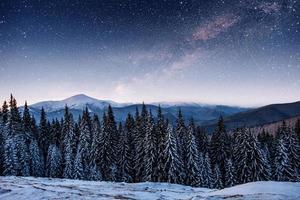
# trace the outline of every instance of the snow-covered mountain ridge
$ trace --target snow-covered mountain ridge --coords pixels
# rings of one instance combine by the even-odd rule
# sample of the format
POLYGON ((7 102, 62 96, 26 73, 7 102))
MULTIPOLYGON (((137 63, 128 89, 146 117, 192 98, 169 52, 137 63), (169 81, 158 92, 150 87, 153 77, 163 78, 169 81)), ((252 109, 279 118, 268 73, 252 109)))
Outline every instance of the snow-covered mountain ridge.
MULTIPOLYGON (((136 105, 138 103, 119 103, 114 101, 108 100, 101 100, 88 96, 84 94, 79 94, 70 97, 63 100, 51 101, 44 101, 36 103, 31 105, 31 107, 39 109, 44 108, 46 112, 51 112, 57 110, 62 109, 67 105, 72 109, 82 109, 86 107, 86 105, 92 105, 100 109, 103 109, 108 107, 108 105, 111 105, 112 107, 119 108, 132 105, 136 105)), ((194 102, 152 102, 146 104, 151 105, 158 106, 159 104, 162 108, 177 107, 181 106, 184 107, 188 106, 193 107, 210 107, 212 108, 221 105, 206 104, 194 102)))
POLYGON ((58 199, 138 199, 148 200, 163 199, 167 200, 172 199, 183 200, 187 199, 200 200, 205 199, 210 200, 227 199, 250 200, 258 199, 271 200, 295 200, 300 199, 300 183, 284 182, 256 182, 239 185, 233 187, 220 190, 214 190, 203 188, 194 188, 194 187, 165 183, 149 183, 151 182, 129 184, 125 183, 99 182, 62 179, 37 178, 29 177, 0 177, 0 199, 7 200, 21 200, 58 199))
MULTIPOLYGON (((121 122, 125 121, 128 113, 135 114, 137 108, 141 111, 142 104, 128 103, 118 103, 113 101, 107 100, 99 100, 95 98, 90 97, 83 94, 79 94, 60 101, 45 101, 34 104, 29 106, 31 114, 35 116, 37 121, 39 121, 41 108, 42 109, 43 107, 47 114, 47 118, 50 120, 57 118, 57 119, 61 119, 64 114, 64 109, 66 105, 69 107, 70 111, 73 115, 75 120, 79 118, 78 117, 86 107, 91 114, 96 114, 101 117, 107 109, 110 104, 114 109, 115 116, 116 120, 121 122)), ((197 103, 179 102, 163 102, 159 103, 154 103, 146 104, 147 108, 151 110, 155 117, 158 109, 158 105, 161 105, 163 113, 171 122, 176 120, 179 107, 180 107, 183 113, 186 120, 187 120, 193 117, 196 123, 208 120, 218 119, 220 115, 227 116, 240 112, 247 110, 247 108, 233 107, 229 106, 215 105, 209 105, 197 103)), ((24 107, 20 107, 20 109, 22 112, 24 107)))
POLYGON ((45 101, 34 104, 31 105, 31 107, 38 109, 44 108, 46 112, 51 112, 62 109, 67 105, 69 108, 74 109, 80 109, 80 110, 84 109, 87 105, 99 108, 99 109, 103 109, 109 106, 110 105, 113 107, 122 107, 130 105, 131 104, 123 103, 119 103, 109 100, 99 100, 95 98, 93 98, 83 94, 79 94, 65 99, 60 101, 45 101))

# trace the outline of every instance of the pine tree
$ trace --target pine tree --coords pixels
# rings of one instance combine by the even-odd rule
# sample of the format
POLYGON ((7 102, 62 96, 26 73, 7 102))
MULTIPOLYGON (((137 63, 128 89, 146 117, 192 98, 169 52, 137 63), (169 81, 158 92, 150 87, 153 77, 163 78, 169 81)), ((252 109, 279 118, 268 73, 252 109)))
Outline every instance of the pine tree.
POLYGON ((30 144, 30 148, 31 166, 31 175, 35 177, 40 177, 44 176, 44 160, 43 155, 38 145, 38 141, 37 143, 36 139, 32 139, 30 144))
POLYGON ((300 144, 300 118, 298 119, 297 120, 295 126, 295 133, 297 134, 298 138, 299 146, 300 144))
POLYGON ((61 131, 61 127, 60 122, 56 119, 54 120, 53 118, 51 125, 50 124, 50 129, 49 134, 50 132, 50 138, 49 136, 50 142, 49 140, 50 145, 53 144, 58 145, 56 146, 60 146, 61 131))
POLYGON ((18 109, 16 99, 11 95, 9 107, 10 107, 8 115, 8 120, 6 124, 5 131, 6 133, 4 134, 7 141, 5 145, 5 149, 4 153, 6 154, 9 152, 13 154, 14 155, 5 155, 5 159, 9 159, 8 160, 4 162, 6 163, 6 168, 10 168, 11 169, 5 169, 6 174, 8 170, 9 171, 12 171, 11 167, 8 166, 12 164, 13 164, 14 172, 18 175, 29 176, 30 172, 29 166, 29 162, 28 147, 26 143, 26 136, 23 130, 22 120, 18 109))
MULTIPOLYGON (((124 168, 125 171, 128 171, 128 173, 132 180, 130 181, 131 183, 134 179, 135 181, 135 168, 134 170, 135 164, 134 160, 135 150, 134 136, 135 130, 135 123, 134 119, 131 114, 128 114, 125 124, 124 133, 125 135, 123 136, 127 138, 128 152, 125 151, 124 156, 125 154, 125 159, 127 160, 128 164, 128 169, 124 168)), ((126 142, 124 142, 124 145, 126 145, 126 142)), ((126 166, 125 164, 124 166, 126 166)))
POLYGON ((213 169, 217 163, 218 163, 221 174, 221 178, 223 185, 225 181, 225 173, 226 159, 228 159, 230 155, 231 150, 229 137, 226 131, 223 118, 222 115, 219 120, 218 125, 215 132, 213 134, 211 140, 210 149, 210 153, 212 165, 213 169))
POLYGON ((274 144, 274 140, 273 136, 264 130, 257 136, 257 138, 261 149, 266 161, 268 162, 272 169, 273 166, 275 153, 274 144))
POLYGON ((275 158, 274 163, 274 170, 273 175, 275 180, 278 181, 293 181, 294 179, 294 175, 295 173, 292 167, 291 167, 288 155, 289 155, 288 149, 286 148, 286 144, 284 140, 283 139, 279 139, 277 143, 276 150, 275 158))
POLYGON ((212 187, 216 189, 220 189, 224 188, 223 185, 222 179, 221 177, 221 173, 218 165, 215 165, 214 172, 214 181, 212 185, 214 186, 212 187))
POLYGON ((93 116, 92 125, 92 137, 91 156, 93 164, 92 165, 92 173, 93 179, 100 179, 101 176, 100 171, 100 165, 101 161, 99 160, 101 157, 100 152, 101 146, 102 128, 99 119, 97 115, 95 115, 93 116))
MULTIPOLYGON (((188 145, 186 143, 188 139, 187 138, 187 129, 184 122, 184 118, 181 109, 178 110, 178 115, 176 125, 176 138, 178 138, 177 143, 178 149, 178 153, 180 158, 183 162, 182 167, 181 165, 181 170, 183 178, 184 181, 185 179, 187 166, 186 165, 187 155, 186 148, 184 148, 188 145)), ((184 183, 183 181, 182 184, 184 183)))
POLYGON ((16 149, 16 143, 13 136, 9 135, 6 139, 5 141, 4 150, 4 170, 3 174, 6 176, 10 176, 14 175, 14 176, 18 175, 18 169, 19 171, 18 165, 18 161, 16 149))
POLYGON ((44 112, 44 108, 41 109, 41 114, 39 128, 39 138, 38 136, 39 147, 41 148, 44 159, 44 166, 46 166, 46 161, 48 150, 48 149, 50 142, 50 135, 48 127, 49 127, 48 124, 45 111, 44 112))
POLYGON ((116 181, 117 179, 117 175, 118 171, 117 166, 117 162, 116 158, 117 156, 118 140, 118 136, 116 124, 111 106, 108 107, 107 115, 104 114, 103 119, 103 130, 101 139, 100 160, 101 160, 100 167, 101 173, 102 171, 103 179, 106 181, 116 181))
POLYGON ((130 153, 128 136, 128 132, 124 130, 123 129, 121 122, 119 125, 118 131, 120 136, 119 141, 119 163, 118 161, 119 169, 119 180, 123 182, 132 182, 131 171, 130 161, 132 161, 130 153))
POLYGON ((23 115, 22 126, 22 133, 21 133, 16 136, 17 146, 19 157, 20 166, 21 170, 21 174, 19 175, 25 176, 29 176, 30 174, 30 152, 29 148, 31 137, 32 139, 31 123, 31 119, 28 106, 26 101, 25 103, 23 115))
POLYGON ((198 150, 204 154, 206 154, 208 151, 208 138, 204 129, 198 126, 196 128, 195 136, 198 148, 198 150))
POLYGON ((80 145, 80 143, 77 148, 77 152, 75 157, 74 168, 74 175, 73 173, 74 179, 80 179, 78 180, 86 179, 86 177, 87 177, 85 173, 87 171, 84 168, 83 151, 82 147, 80 145))
POLYGON ((188 134, 186 150, 187 154, 187 158, 186 163, 187 161, 187 166, 186 171, 187 169, 186 183, 187 185, 196 186, 200 186, 201 184, 201 179, 200 174, 199 163, 202 161, 199 159, 202 159, 199 155, 194 134, 195 134, 195 128, 193 120, 191 120, 188 129, 187 134, 188 134))
MULTIPOLYGON (((280 148, 283 150, 286 149, 288 160, 287 164, 289 169, 286 170, 288 171, 292 171, 293 173, 293 177, 292 181, 296 181, 300 180, 300 175, 299 177, 300 171, 300 148, 299 144, 298 139, 294 130, 287 126, 285 122, 284 121, 282 125, 279 129, 277 135, 277 140, 283 139, 282 144, 283 142, 284 147, 280 148)), ((280 156, 278 150, 276 152, 275 159, 276 161, 276 156, 280 156)), ((275 165, 276 168, 281 167, 275 165)), ((279 162, 277 157, 277 164, 279 162)), ((279 160, 281 160, 280 157, 279 160)))
POLYGON ((167 176, 167 182, 172 183, 182 183, 184 178, 182 172, 180 171, 182 168, 183 163, 182 162, 179 155, 176 137, 171 124, 169 124, 166 133, 165 148, 164 152, 166 160, 165 163, 165 172, 167 173, 166 178, 167 176))
POLYGON ((212 171, 210 158, 208 153, 206 153, 203 160, 203 174, 202 187, 208 188, 212 188, 213 186, 213 179, 214 181, 212 171))
POLYGON ((270 167, 261 150, 258 142, 256 137, 251 133, 249 129, 243 128, 237 132, 235 140, 234 153, 234 159, 236 166, 235 165, 237 176, 237 182, 241 184, 244 183, 256 181, 260 181, 269 180, 270 176, 270 167))
POLYGON ((30 126, 32 135, 31 140, 32 141, 33 139, 37 141, 38 141, 39 136, 38 131, 39 133, 38 128, 36 122, 36 121, 33 115, 31 117, 31 124, 30 126))
POLYGON ((289 158, 290 164, 294 171, 294 180, 292 181, 300 181, 300 146, 298 140, 298 138, 294 131, 290 128, 288 128, 288 135, 285 136, 286 144, 287 142, 287 147, 289 154, 289 158))
POLYGON ((137 181, 142 181, 146 173, 144 163, 145 165, 144 158, 146 153, 145 150, 145 145, 144 141, 146 136, 147 120, 148 116, 148 112, 146 107, 144 103, 143 103, 142 107, 142 111, 140 117, 139 115, 136 121, 136 129, 135 138, 136 150, 135 163, 136 175, 137 181))
POLYGON ((165 172, 165 164, 164 166, 165 161, 165 157, 164 150, 166 149, 165 145, 166 131, 166 126, 160 105, 158 108, 157 118, 156 129, 157 133, 158 149, 157 166, 155 174, 156 177, 158 182, 166 182, 167 180, 167 176, 165 172))
POLYGON ((225 170, 226 168, 225 181, 225 187, 230 187, 234 186, 236 182, 235 177, 235 172, 233 164, 231 159, 227 159, 226 162, 226 166, 225 170))
POLYGON ((75 155, 76 155, 77 141, 76 135, 74 131, 74 123, 73 118, 69 111, 68 107, 66 105, 65 110, 64 119, 62 127, 62 135, 64 135, 63 142, 63 165, 64 169, 63 173, 63 177, 68 179, 73 178, 74 174, 74 168, 73 170, 74 165, 75 155))
POLYGON ((47 162, 48 176, 53 178, 57 178, 61 177, 62 171, 62 157, 61 152, 57 145, 55 144, 51 144, 48 149, 48 158, 47 162))
POLYGON ((25 135, 26 134, 21 133, 15 136, 14 135, 15 148, 17 156, 17 160, 18 160, 16 165, 18 165, 18 175, 23 176, 29 176, 30 174, 30 159, 29 144, 27 144, 27 140, 28 140, 25 135))
POLYGON ((80 147, 77 147, 77 155, 76 161, 78 158, 80 162, 81 159, 81 164, 83 168, 83 177, 80 178, 83 179, 87 180, 89 179, 92 162, 91 154, 92 136, 92 131, 91 120, 89 115, 88 108, 86 108, 86 109, 83 113, 82 122, 81 120, 80 127, 79 146, 80 147))
POLYGON ((90 173, 90 177, 89 180, 94 181, 100 181, 102 180, 102 176, 99 168, 95 162, 93 162, 92 165, 90 173))
POLYGON ((1 111, 0 120, 0 175, 3 175, 4 169, 4 161, 5 151, 4 149, 6 137, 8 133, 7 132, 7 126, 6 126, 8 118, 8 106, 6 101, 4 101, 1 111))
POLYGON ((8 120, 8 114, 9 110, 8 112, 8 106, 6 101, 4 101, 2 106, 1 115, 2 120, 1 120, 3 124, 6 124, 8 120))
POLYGON ((155 132, 155 127, 153 118, 151 113, 149 113, 147 118, 145 130, 145 136, 143 144, 145 145, 144 148, 145 153, 144 162, 145 172, 143 175, 143 181, 152 181, 152 182, 156 181, 157 177, 155 177, 155 173, 157 161, 157 140, 155 132))

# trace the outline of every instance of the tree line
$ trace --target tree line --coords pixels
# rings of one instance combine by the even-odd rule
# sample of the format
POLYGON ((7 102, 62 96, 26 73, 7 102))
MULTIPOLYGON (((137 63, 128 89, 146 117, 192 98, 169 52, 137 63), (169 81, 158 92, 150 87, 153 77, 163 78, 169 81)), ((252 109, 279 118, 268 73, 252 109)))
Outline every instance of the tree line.
POLYGON ((245 127, 235 130, 233 134, 227 133, 222 116, 220 117, 217 127, 212 135, 206 134, 204 129, 196 125, 192 118, 187 125, 179 108, 176 124, 171 124, 164 116, 160 107, 155 118, 144 103, 140 112, 137 108, 135 116, 128 114, 126 121, 122 123, 116 123, 111 105, 100 119, 98 115, 91 116, 87 108, 82 113, 79 119, 75 120, 66 105, 63 119, 48 121, 44 109, 41 109, 41 115, 38 125, 29 112, 29 108, 25 102, 24 111, 20 112, 15 98, 11 95, 9 102, 4 101, 0 114, 0 175, 9 176, 28 176, 62 178, 99 181, 127 182, 131 183, 148 181, 153 182, 167 182, 193 186, 197 187, 220 188, 228 187, 248 182, 273 180, 278 181, 300 181, 300 120, 298 120, 295 127, 288 126, 284 123, 279 127, 275 137, 264 131, 257 136, 252 133, 245 127))

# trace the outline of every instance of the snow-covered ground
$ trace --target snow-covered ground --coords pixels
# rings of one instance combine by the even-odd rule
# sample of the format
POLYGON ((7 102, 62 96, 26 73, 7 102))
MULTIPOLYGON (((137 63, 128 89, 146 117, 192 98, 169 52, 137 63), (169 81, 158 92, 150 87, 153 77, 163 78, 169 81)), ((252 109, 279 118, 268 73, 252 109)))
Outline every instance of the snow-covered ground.
POLYGON ((59 179, 55 179, 24 177, 0 177, 0 199, 6 200, 4 199, 20 200, 24 199, 28 200, 43 199, 141 199, 145 200, 164 199, 192 199, 197 200, 206 199, 210 200, 219 199, 233 199, 238 200, 251 199, 275 199, 292 200, 300 199, 300 183, 276 182, 258 182, 241 185, 221 190, 212 190, 204 188, 196 188, 174 184, 160 183, 143 183, 131 184, 121 183, 99 182, 59 179))

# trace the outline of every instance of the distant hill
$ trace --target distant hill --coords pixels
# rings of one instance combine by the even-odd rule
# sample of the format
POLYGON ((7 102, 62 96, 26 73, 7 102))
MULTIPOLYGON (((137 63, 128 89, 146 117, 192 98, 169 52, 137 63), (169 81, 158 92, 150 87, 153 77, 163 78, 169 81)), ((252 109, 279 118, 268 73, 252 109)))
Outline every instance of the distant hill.
MULTIPOLYGON (((259 126, 291 118, 298 116, 300 116, 300 101, 297 101, 299 102, 280 104, 273 104, 254 109, 243 112, 237 113, 230 116, 225 117, 224 120, 225 124, 228 129, 233 129, 244 126, 245 125, 249 127, 259 126)), ((210 120, 212 121, 207 121, 201 124, 210 132, 212 132, 216 126, 217 120, 210 120)))
MULTIPOLYGON (((97 114, 101 117, 110 104, 112 106, 115 115, 116 121, 121 122, 125 121, 126 117, 128 113, 135 114, 137 107, 141 111, 142 104, 125 103, 119 103, 108 100, 99 100, 82 94, 71 97, 60 101, 45 101, 30 105, 30 111, 36 118, 38 121, 40 117, 40 111, 43 106, 47 114, 48 119, 51 120, 56 118, 59 119, 63 117, 65 105, 67 105, 76 120, 81 113, 84 108, 87 107, 91 114, 97 114)), ((147 108, 151 111, 154 117, 157 115, 158 105, 162 104, 161 105, 163 113, 167 119, 168 119, 172 122, 175 122, 177 117, 177 113, 180 107, 184 115, 186 121, 193 117, 196 123, 200 124, 208 120, 213 120, 219 118, 220 115, 227 116, 248 110, 248 108, 244 108, 231 106, 217 105, 207 105, 195 103, 178 102, 176 103, 168 102, 164 102, 160 103, 146 104, 147 108)), ((21 110, 23 109, 21 106, 21 110)))
POLYGON ((298 119, 300 119, 300 115, 295 117, 282 120, 276 122, 270 123, 264 125, 252 127, 251 130, 252 133, 257 134, 261 133, 264 130, 269 133, 273 135, 275 135, 279 127, 282 125, 283 121, 289 126, 294 127, 298 119))

